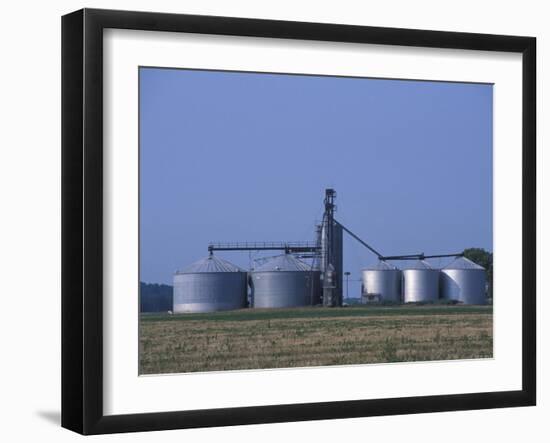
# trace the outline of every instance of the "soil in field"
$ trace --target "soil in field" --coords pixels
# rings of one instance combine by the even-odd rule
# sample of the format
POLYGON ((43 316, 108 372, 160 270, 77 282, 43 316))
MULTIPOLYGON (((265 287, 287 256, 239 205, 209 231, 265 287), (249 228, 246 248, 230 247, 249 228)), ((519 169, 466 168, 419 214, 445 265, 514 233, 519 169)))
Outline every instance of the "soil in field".
POLYGON ((140 373, 145 374, 318 366, 486 358, 493 357, 493 335, 492 306, 400 306, 392 307, 362 306, 341 308, 313 308, 278 310, 244 310, 206 314, 156 315, 142 315, 140 322, 140 373))

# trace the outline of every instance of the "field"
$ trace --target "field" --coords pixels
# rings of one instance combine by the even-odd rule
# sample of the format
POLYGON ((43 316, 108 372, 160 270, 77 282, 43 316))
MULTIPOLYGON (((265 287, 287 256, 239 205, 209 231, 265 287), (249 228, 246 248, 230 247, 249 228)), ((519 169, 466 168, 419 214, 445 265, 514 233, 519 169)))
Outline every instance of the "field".
POLYGON ((426 305, 422 306, 358 306, 339 308, 314 308, 263 310, 243 310, 202 314, 161 315, 155 314, 142 314, 140 320, 140 373, 144 374, 316 366, 396 362, 484 358, 492 358, 493 340, 492 306, 448 306, 426 305))

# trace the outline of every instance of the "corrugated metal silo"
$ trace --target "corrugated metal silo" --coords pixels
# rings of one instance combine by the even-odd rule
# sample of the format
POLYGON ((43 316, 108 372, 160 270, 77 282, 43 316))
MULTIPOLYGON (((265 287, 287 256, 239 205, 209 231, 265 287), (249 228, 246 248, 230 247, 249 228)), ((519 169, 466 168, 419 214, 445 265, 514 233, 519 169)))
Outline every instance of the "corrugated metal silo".
POLYGON ((247 294, 247 273, 235 265, 216 256, 211 255, 205 258, 174 274, 173 311, 177 313, 188 312, 208 312, 224 310, 240 309, 246 306, 247 294))
POLYGON ((250 284, 252 292, 252 302, 254 308, 277 308, 294 307, 315 305, 320 303, 320 271, 311 269, 307 264, 288 254, 284 254, 275 257, 257 268, 250 273, 250 284))
POLYGON ((464 257, 459 257, 450 264, 442 269, 440 275, 441 295, 442 299, 459 301, 465 304, 486 304, 486 282, 487 278, 485 269, 475 263, 464 257))
POLYGON ((403 299, 405 303, 416 302, 433 302, 438 300, 439 296, 439 270, 433 268, 427 263, 421 259, 409 264, 403 270, 403 299))
POLYGON ((384 261, 380 261, 375 265, 371 266, 362 270, 362 298, 363 302, 401 302, 401 288, 402 272, 394 266, 384 261))

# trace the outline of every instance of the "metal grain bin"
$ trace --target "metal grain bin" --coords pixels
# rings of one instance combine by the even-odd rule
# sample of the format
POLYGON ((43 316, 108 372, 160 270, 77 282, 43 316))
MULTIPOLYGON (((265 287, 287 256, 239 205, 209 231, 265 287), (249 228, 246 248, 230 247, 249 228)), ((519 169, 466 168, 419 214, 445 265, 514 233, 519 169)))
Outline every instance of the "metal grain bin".
POLYGON ((284 254, 275 257, 258 267, 250 273, 251 299, 254 308, 278 308, 295 307, 315 305, 320 303, 320 271, 314 270, 305 263, 288 254, 284 254))
POLYGON ((418 302, 433 302, 438 300, 439 296, 439 270, 432 268, 429 264, 422 260, 418 260, 408 265, 403 270, 403 299, 405 303, 418 302))
POLYGON ((362 270, 362 301, 367 303, 370 302, 393 302, 397 303, 401 302, 401 288, 402 272, 394 266, 384 261, 380 261, 376 264, 362 270))
POLYGON ((464 257, 459 257, 441 270, 440 279, 441 298, 448 300, 453 300, 467 304, 486 304, 486 283, 487 279, 486 270, 482 267, 464 257))
POLYGON ((173 311, 177 313, 188 312, 207 312, 245 308, 247 299, 247 273, 235 265, 220 258, 211 255, 205 258, 174 274, 173 311))

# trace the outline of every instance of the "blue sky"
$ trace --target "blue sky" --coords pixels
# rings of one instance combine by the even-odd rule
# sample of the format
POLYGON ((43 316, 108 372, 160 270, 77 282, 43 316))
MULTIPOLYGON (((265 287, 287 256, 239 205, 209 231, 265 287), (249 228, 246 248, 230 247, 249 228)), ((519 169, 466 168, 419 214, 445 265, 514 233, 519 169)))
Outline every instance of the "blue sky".
MULTIPOLYGON (((385 255, 420 252, 433 254, 453 252, 479 246, 492 251, 492 85, 415 81, 140 68, 140 280, 148 282, 171 283, 172 272, 206 255, 209 241, 312 240, 315 222, 321 220, 324 189, 331 186, 338 191, 336 218, 385 255)), ((361 268, 375 261, 375 257, 349 237, 344 244, 344 268, 352 273, 351 279, 358 279, 361 268)), ((246 268, 250 263, 249 253, 219 253, 223 257, 246 268)), ((351 283, 349 295, 358 295, 358 283, 351 283)))

